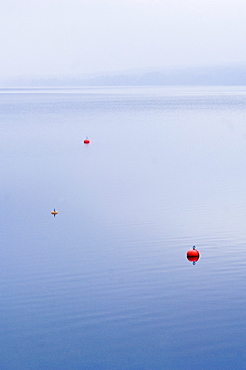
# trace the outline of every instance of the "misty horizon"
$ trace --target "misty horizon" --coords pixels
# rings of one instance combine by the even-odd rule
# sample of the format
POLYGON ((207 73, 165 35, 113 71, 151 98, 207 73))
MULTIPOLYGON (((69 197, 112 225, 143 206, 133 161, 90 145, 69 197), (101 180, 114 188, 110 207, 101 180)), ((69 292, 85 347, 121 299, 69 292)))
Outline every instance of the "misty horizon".
POLYGON ((136 0, 132 1, 124 0, 106 0, 102 1, 94 0, 59 0, 30 2, 26 1, 19 3, 14 0, 0 3, 1 18, 0 33, 1 50, 0 69, 1 78, 8 78, 24 76, 39 76, 43 78, 47 76, 87 75, 117 71, 152 68, 157 69, 195 67, 201 65, 227 65, 246 62, 246 53, 244 37, 246 26, 244 17, 246 5, 242 0, 236 0, 232 3, 228 0, 207 1, 195 0, 164 2, 157 0, 136 0))
POLYGON ((8 78, 0 78, 0 88, 20 86, 26 87, 45 86, 122 86, 146 86, 151 85, 155 86, 176 85, 236 85, 246 85, 246 63, 231 65, 218 65, 202 66, 171 68, 144 68, 115 71, 102 72, 87 74, 73 74, 38 76, 27 75, 8 78))

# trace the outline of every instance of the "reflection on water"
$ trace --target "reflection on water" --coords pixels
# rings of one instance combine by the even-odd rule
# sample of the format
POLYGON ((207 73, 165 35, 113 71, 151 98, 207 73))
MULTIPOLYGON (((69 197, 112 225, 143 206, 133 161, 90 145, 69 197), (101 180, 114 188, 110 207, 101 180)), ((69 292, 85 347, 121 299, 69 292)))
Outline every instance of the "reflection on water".
POLYGON ((245 220, 246 216, 245 179, 246 132, 245 123, 245 88, 235 88, 96 88, 45 90, 1 90, 0 98, 1 162, 1 250, 0 268, 1 288, 1 369, 245 369, 245 314, 246 241, 245 220), (187 252, 195 244, 200 257, 197 261, 187 260, 187 252), (90 145, 83 145, 86 135, 91 139, 90 145), (50 213, 52 209, 60 211, 55 218, 50 213))

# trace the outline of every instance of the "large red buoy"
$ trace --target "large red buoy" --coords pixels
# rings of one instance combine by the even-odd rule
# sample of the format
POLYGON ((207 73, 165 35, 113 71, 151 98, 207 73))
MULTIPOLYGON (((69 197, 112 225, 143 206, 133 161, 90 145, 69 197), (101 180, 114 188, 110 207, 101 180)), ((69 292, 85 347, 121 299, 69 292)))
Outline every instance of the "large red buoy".
POLYGON ((86 136, 86 139, 84 139, 84 144, 89 144, 90 142, 90 141, 86 136))
POLYGON ((187 253, 187 259, 195 264, 198 260, 200 256, 199 251, 195 248, 197 247, 193 246, 193 249, 188 250, 187 253))

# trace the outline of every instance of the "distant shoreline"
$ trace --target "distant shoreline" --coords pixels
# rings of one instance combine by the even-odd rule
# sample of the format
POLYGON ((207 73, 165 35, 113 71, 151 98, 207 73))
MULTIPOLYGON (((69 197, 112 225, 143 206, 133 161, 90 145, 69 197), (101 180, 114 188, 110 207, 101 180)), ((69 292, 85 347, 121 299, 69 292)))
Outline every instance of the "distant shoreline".
POLYGON ((82 76, 54 76, 40 77, 27 76, 7 78, 0 78, 0 88, 10 88, 17 87, 27 88, 42 87, 49 88, 47 87, 57 88, 66 87, 70 88, 81 87, 124 86, 129 87, 146 86, 246 86, 246 64, 244 65, 222 66, 218 66, 172 69, 161 70, 143 71, 139 70, 134 72, 131 71, 104 73, 82 76))

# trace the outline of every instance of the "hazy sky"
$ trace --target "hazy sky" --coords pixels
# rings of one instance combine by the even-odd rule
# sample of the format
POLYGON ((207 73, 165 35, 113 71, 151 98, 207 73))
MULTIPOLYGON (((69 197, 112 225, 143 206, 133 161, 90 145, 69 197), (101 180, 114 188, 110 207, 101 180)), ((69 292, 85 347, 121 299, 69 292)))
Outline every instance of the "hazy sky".
POLYGON ((0 70, 0 76, 16 76, 25 74, 46 75, 59 74, 92 73, 102 71, 112 71, 136 68, 196 65, 205 64, 226 64, 246 61, 245 35, 246 31, 246 0, 240 0, 7 0, 0 2, 0 43, 1 47, 0 70))

